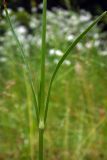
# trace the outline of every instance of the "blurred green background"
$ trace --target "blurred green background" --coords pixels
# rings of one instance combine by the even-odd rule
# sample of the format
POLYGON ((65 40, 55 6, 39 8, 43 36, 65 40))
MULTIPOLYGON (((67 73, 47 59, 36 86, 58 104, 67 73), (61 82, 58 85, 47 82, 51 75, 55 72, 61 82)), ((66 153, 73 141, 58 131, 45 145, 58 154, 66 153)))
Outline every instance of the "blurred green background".
MULTIPOLYGON (((44 151, 45 159, 50 160, 107 160, 107 118, 106 120, 107 112, 107 34, 103 23, 101 23, 92 29, 87 35, 76 47, 65 61, 62 66, 54 82, 49 109, 49 113, 45 137, 45 149, 44 151)), ((37 127, 35 119, 35 112, 32 100, 32 95, 29 83, 25 73, 25 65, 22 63, 19 51, 16 43, 6 21, 3 9, 0 20, 0 160, 33 160, 37 159, 38 151, 38 138, 37 127)), ((90 1, 66 1, 63 2, 57 1, 49 1, 48 3, 47 20, 47 42, 46 65, 46 95, 47 93, 48 87, 51 76, 59 60, 68 46, 73 40, 78 35, 91 23, 96 16, 104 10, 105 10, 100 3, 98 8, 97 0, 95 3, 90 1), (96 10, 87 9, 95 5, 96 10)), ((22 44, 31 67, 32 76, 35 82, 35 87, 38 90, 40 66, 41 29, 41 15, 42 5, 40 5, 40 1, 25 1, 8 1, 8 11, 15 30, 22 44), (28 10, 25 6, 28 6, 28 10)), ((106 24, 107 17, 104 20, 106 24)), ((106 8, 106 2, 104 6, 106 8)))

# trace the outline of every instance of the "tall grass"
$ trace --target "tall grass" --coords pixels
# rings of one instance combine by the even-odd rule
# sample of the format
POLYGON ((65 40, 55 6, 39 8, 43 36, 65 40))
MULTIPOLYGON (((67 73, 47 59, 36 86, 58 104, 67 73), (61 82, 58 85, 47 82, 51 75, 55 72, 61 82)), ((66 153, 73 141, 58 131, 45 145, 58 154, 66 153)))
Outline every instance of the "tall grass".
MULTIPOLYGON (((26 74, 29 80, 29 84, 30 84, 33 95, 35 110, 37 121, 38 130, 39 138, 38 137, 39 143, 39 153, 38 158, 39 160, 43 160, 44 158, 43 149, 44 151, 44 146, 43 144, 44 140, 44 136, 45 130, 48 114, 49 104, 50 100, 50 96, 53 84, 53 83, 55 80, 55 78, 64 61, 71 52, 73 48, 77 45, 80 40, 85 37, 88 32, 106 15, 107 15, 107 12, 105 12, 101 15, 91 24, 76 38, 75 38, 73 42, 69 45, 64 54, 59 61, 54 71, 50 80, 50 82, 47 95, 45 95, 45 90, 46 86, 45 85, 46 81, 45 74, 45 64, 46 46, 46 27, 47 23, 46 20, 47 16, 46 12, 47 4, 47 0, 43 0, 43 6, 42 31, 42 36, 41 55, 41 59, 40 78, 39 90, 38 94, 35 88, 34 83, 34 82, 32 78, 31 69, 29 64, 29 60, 26 58, 24 50, 22 47, 22 45, 19 40, 15 32, 12 24, 7 10, 6 4, 4 1, 4 5, 7 21, 8 23, 12 32, 17 45, 20 51, 21 56, 24 64, 26 67, 26 74)), ((66 119, 67 127, 68 125, 68 119, 66 119)), ((69 109, 66 114, 68 115, 69 113, 69 109)), ((66 128, 66 132, 68 129, 69 128, 66 128)), ((68 137, 64 138, 67 139, 67 138, 68 137)), ((30 153, 33 154, 33 153, 34 152, 30 153)), ((57 36, 56 39, 57 41, 57 36)), ((78 152, 77 155, 79 154, 78 152)), ((31 114, 30 115, 31 117, 31 114)), ((82 128, 81 129, 82 131, 82 128)), ((82 133, 81 134, 82 136, 82 133)))

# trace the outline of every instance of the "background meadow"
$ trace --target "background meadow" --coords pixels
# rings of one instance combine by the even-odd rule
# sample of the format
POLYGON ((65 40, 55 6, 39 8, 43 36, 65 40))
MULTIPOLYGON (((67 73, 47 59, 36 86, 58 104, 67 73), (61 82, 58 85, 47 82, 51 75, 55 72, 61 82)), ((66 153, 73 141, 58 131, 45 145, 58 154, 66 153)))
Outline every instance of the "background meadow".
MULTIPOLYGON (((93 28, 81 42, 75 48, 64 62, 54 82, 49 109, 48 125, 47 126, 45 136, 45 159, 50 160, 107 160, 107 155, 106 151, 107 147, 107 120, 106 118, 107 110, 107 50, 106 31, 101 31, 102 24, 93 28)), ((35 109, 32 102, 32 95, 29 83, 25 71, 25 65, 22 63, 19 51, 17 45, 5 19, 5 15, 3 11, 3 17, 1 17, 0 21, 0 160, 32 160, 36 159, 38 152, 38 141, 37 126, 35 122, 35 109)), ((46 94, 48 87, 50 78, 59 60, 67 47, 75 37, 81 33, 93 20, 93 16, 88 11, 80 10, 79 13, 63 9, 53 8, 52 10, 47 12, 47 42, 46 65, 46 94)), ((39 82, 40 57, 41 35, 41 14, 35 14, 35 8, 32 8, 32 13, 30 16, 23 8, 19 8, 17 13, 9 9, 9 14, 15 30, 22 44, 29 62, 32 73, 32 76, 35 82, 35 87, 39 82)))

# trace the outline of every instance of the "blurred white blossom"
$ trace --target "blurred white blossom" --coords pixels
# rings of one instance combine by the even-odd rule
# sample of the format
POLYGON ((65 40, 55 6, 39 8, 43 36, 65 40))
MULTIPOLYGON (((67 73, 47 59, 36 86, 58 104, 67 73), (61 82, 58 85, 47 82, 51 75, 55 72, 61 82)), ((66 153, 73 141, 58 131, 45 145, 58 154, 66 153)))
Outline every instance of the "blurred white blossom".
POLYGON ((16 28, 16 32, 19 34, 23 34, 23 35, 27 33, 27 29, 23 26, 19 26, 16 28))
POLYGON ((0 62, 2 62, 3 63, 7 61, 7 58, 5 57, 0 57, 0 62))
MULTIPOLYGON (((9 15, 12 13, 12 10, 8 8, 7 10, 9 15)), ((5 17, 6 13, 5 15, 5 10, 3 10, 3 14, 5 17)))
POLYGON ((74 39, 74 35, 73 34, 69 34, 71 35, 68 35, 66 39, 68 40, 66 41, 72 41, 74 39))
POLYGON ((99 34, 97 33, 95 33, 94 36, 95 39, 98 39, 99 38, 99 34))
POLYGON ((97 39, 94 43, 94 44, 97 48, 100 44, 100 41, 98 40, 97 39))
POLYGON ((77 45, 77 49, 79 50, 83 50, 84 48, 82 44, 82 43, 79 42, 77 45))
POLYGON ((37 9, 36 7, 32 7, 32 13, 34 13, 38 10, 37 9))
POLYGON ((55 50, 54 49, 50 49, 49 52, 50 55, 55 55, 55 50))
POLYGON ((85 44, 86 48, 90 48, 88 49, 92 48, 93 45, 90 41, 85 44))
POLYGON ((43 9, 43 3, 40 3, 38 7, 39 9, 43 9))
POLYGON ((62 56, 63 54, 64 53, 60 50, 50 49, 49 52, 50 55, 62 56))
POLYGON ((91 17, 92 17, 90 13, 85 11, 86 10, 81 10, 80 19, 81 23, 82 22, 90 21, 91 17))
POLYGON ((65 65, 70 66, 71 65, 71 61, 67 60, 65 60, 64 63, 65 65))
POLYGON ((63 54, 64 53, 60 50, 56 50, 55 54, 58 56, 62 56, 63 54))
POLYGON ((22 7, 18 7, 18 11, 21 12, 25 11, 24 10, 24 8, 22 7))
POLYGON ((107 51, 101 51, 98 53, 102 56, 107 56, 107 51))

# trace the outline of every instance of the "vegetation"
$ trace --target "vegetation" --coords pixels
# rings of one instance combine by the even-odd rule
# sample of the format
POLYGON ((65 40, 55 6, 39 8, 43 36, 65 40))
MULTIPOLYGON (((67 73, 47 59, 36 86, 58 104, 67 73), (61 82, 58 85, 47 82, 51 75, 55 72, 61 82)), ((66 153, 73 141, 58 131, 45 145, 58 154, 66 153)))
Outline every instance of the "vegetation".
MULTIPOLYGON (((40 135, 41 131, 41 128, 43 131, 47 116, 48 102, 50 95, 51 86, 53 82, 53 88, 51 97, 50 106, 45 133, 44 137, 45 145, 44 157, 47 159, 70 159, 74 160, 78 159, 100 159, 103 155, 106 160, 106 150, 105 152, 106 144, 106 108, 107 104, 106 97, 107 96, 106 89, 106 68, 107 70, 106 61, 107 55, 103 41, 105 37, 101 34, 98 27, 94 28, 81 42, 79 42, 82 37, 106 14, 106 12, 89 26, 91 20, 91 16, 89 13, 82 11, 80 15, 75 13, 56 9, 52 12, 48 12, 47 21, 47 41, 45 44, 46 24, 46 3, 44 3, 43 25, 42 40, 42 61, 40 66, 41 56, 41 30, 41 16, 39 15, 35 18, 33 14, 29 19, 29 16, 25 14, 26 20, 25 22, 25 18, 20 22, 16 20, 23 11, 22 8, 16 16, 11 10, 9 19, 7 9, 6 12, 6 16, 12 31, 12 33, 5 20, 2 20, 1 26, 2 28, 2 34, 0 38, 1 42, 0 51, 1 49, 0 62, 1 68, 0 75, 1 83, 0 87, 1 93, 0 106, 1 114, 0 123, 2 130, 0 130, 2 139, 0 151, 1 159, 37 159, 38 153, 38 126, 40 135), (70 55, 67 58, 63 63, 63 61, 70 52, 71 50, 77 43, 77 45, 70 55), (48 95, 47 99, 46 108, 45 107, 45 102, 44 95, 48 95), (74 38, 77 34, 81 35, 74 41, 74 38), (35 89, 37 90, 38 96, 35 96, 35 89), (45 69, 44 64, 46 67, 46 76, 44 76, 45 69), (54 69, 55 71, 50 83, 50 81, 54 69), (59 71, 59 73, 55 79, 56 72, 59 71), (43 52, 47 53, 45 58, 43 52), (36 99, 35 104, 32 98, 36 99), (16 33, 18 34, 19 40, 17 38, 16 33), (13 26, 11 24, 10 18, 11 18, 13 26), (61 69, 59 70, 60 65, 62 65, 61 69), (37 76, 41 73, 40 77, 37 76), (35 108, 36 110, 36 117, 35 114, 35 108), (48 89, 50 85, 50 91, 48 89), (86 27, 87 29, 83 32, 86 27), (64 51, 68 48, 66 52, 64 51)), ((43 154, 40 147, 40 159, 43 159, 43 154)), ((41 141, 41 134, 40 136, 40 145, 42 145, 43 141, 41 141)))

